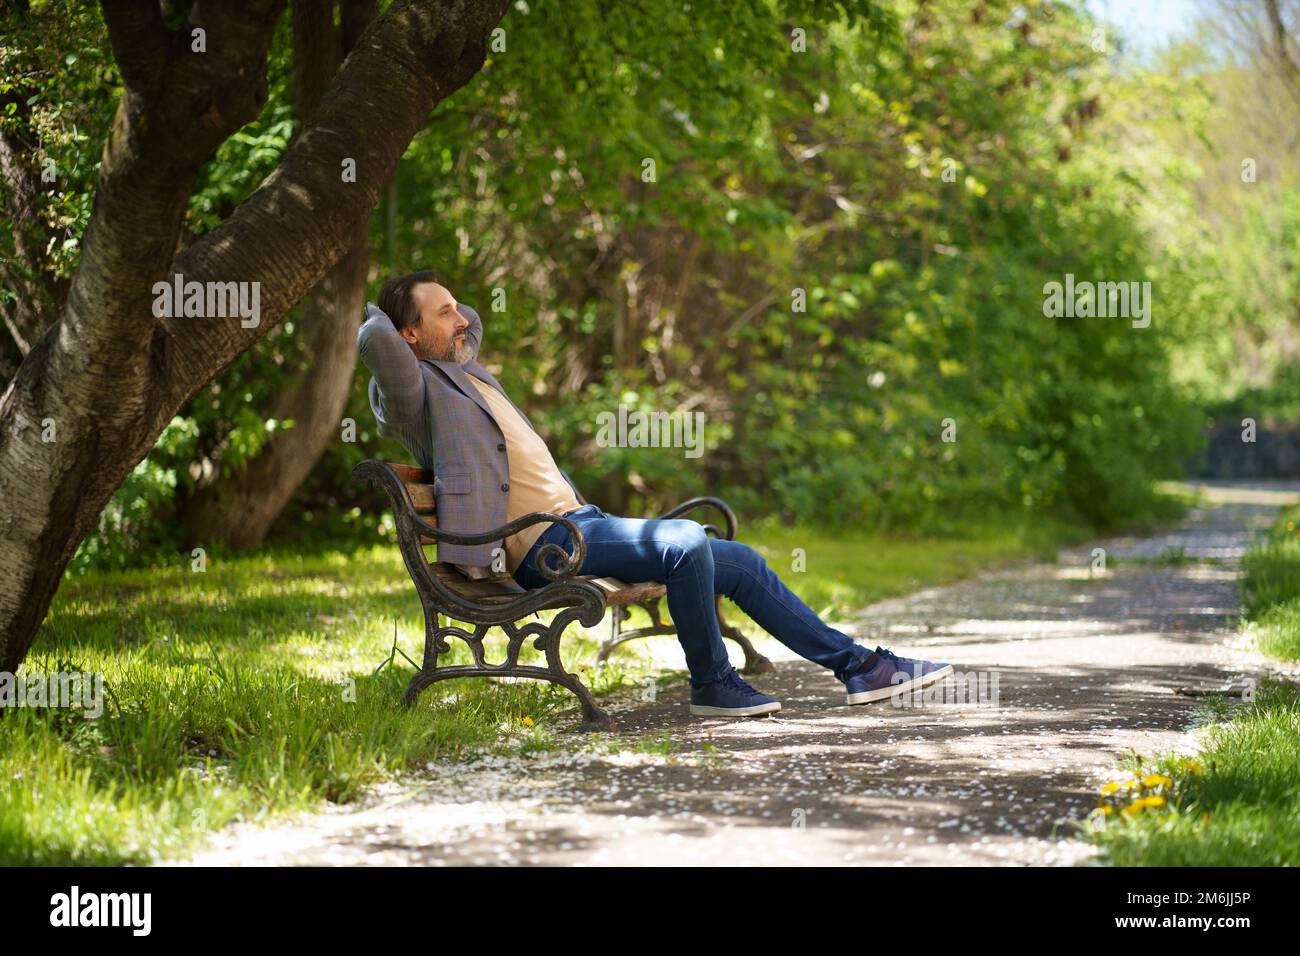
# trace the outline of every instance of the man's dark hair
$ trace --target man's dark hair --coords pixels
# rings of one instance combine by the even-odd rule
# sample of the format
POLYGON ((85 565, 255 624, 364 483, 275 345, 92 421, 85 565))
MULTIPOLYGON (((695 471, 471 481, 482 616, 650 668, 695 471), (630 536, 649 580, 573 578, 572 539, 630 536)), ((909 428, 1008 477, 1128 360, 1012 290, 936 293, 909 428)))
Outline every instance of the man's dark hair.
POLYGON ((412 293, 413 286, 424 283, 435 283, 440 281, 435 270, 424 270, 387 280, 380 291, 377 304, 382 311, 387 314, 396 329, 400 330, 409 326, 418 325, 421 317, 412 293))

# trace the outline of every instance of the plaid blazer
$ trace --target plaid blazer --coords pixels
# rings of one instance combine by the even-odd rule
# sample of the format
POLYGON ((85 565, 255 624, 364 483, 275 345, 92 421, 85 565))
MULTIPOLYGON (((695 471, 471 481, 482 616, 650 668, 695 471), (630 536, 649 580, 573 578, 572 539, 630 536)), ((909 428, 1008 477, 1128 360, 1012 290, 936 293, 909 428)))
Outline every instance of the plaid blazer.
MULTIPOLYGON (((367 391, 380 435, 397 439, 418 463, 435 474, 434 490, 438 527, 462 534, 485 532, 506 523, 509 494, 509 468, 504 435, 483 398, 469 378, 469 372, 509 397, 493 375, 477 362, 484 328, 478 312, 462 303, 458 308, 469 321, 467 333, 473 356, 464 364, 418 359, 394 327, 389 317, 375 305, 367 302, 366 318, 358 333, 359 355, 372 374, 367 391)), ((438 560, 457 564, 490 566, 494 547, 505 548, 503 539, 479 545, 438 544, 438 560)), ((568 474, 561 472, 580 502, 587 504, 568 474)), ((529 427, 532 422, 511 402, 529 427)))

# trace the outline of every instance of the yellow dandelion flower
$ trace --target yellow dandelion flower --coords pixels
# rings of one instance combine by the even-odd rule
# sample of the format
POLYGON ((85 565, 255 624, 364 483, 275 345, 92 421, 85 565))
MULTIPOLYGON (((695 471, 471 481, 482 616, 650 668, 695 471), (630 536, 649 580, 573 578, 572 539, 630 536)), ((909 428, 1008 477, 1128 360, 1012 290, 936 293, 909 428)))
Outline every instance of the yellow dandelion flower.
POLYGON ((1102 795, 1109 795, 1117 792, 1120 788, 1120 784, 1114 781, 1110 781, 1101 790, 1102 795))
POLYGON ((1142 779, 1141 786, 1148 789, 1160 786, 1168 786, 1172 785, 1172 779, 1164 774, 1152 773, 1142 779))
POLYGON ((1148 797, 1135 799, 1126 809, 1126 811, 1131 810, 1133 814, 1149 808, 1155 808, 1164 805, 1165 801, 1163 797, 1157 796, 1148 797))
POLYGON ((525 726, 529 727, 533 727, 535 724, 534 720, 529 716, 525 715, 523 718, 523 722, 525 726))

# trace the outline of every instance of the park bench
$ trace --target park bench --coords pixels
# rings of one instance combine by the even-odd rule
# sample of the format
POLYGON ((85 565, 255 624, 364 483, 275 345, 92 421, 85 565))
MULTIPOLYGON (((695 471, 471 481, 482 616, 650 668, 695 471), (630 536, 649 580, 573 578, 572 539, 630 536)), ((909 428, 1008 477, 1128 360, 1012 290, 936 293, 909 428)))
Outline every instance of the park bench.
MULTIPOLYGON (((552 513, 538 512, 520 517, 500 527, 473 534, 452 533, 437 527, 433 473, 415 466, 372 459, 361 462, 351 471, 354 479, 386 492, 391 500, 399 549, 421 602, 425 621, 425 646, 422 664, 404 694, 404 704, 412 706, 423 689, 440 680, 469 676, 529 678, 550 681, 576 694, 583 710, 579 730, 612 730, 617 728, 577 676, 563 669, 558 646, 564 631, 575 619, 588 628, 598 625, 608 609, 613 611, 610 636, 601 643, 597 659, 603 662, 616 647, 632 639, 677 632, 675 626, 662 620, 658 604, 667 592, 662 582, 627 583, 613 578, 575 574, 585 559, 586 542, 575 523, 552 513), (423 546, 437 543, 476 544, 496 542, 531 525, 546 522, 564 523, 572 538, 572 554, 553 544, 544 545, 536 556, 539 571, 549 584, 525 590, 505 571, 487 580, 471 580, 450 562, 428 561, 423 546), (483 638, 493 626, 502 628, 508 640, 504 661, 488 663, 483 638), (471 653, 473 664, 439 665, 439 655, 450 653, 449 636, 465 641, 471 653), (651 626, 624 631, 631 605, 642 606, 650 616, 651 626), (530 637, 545 659, 546 666, 520 663, 519 654, 530 637), (550 623, 523 620, 536 612, 559 610, 550 623), (472 624, 471 632, 451 622, 472 624)), ((724 621, 720 595, 714 603, 722 633, 742 647, 747 675, 769 671, 773 666, 738 629, 724 621)), ((711 506, 723 513, 728 541, 736 537, 736 516, 721 499, 705 496, 688 499, 661 517, 674 519, 702 506, 711 506)), ((705 523, 706 534, 723 535, 715 525, 705 523)))

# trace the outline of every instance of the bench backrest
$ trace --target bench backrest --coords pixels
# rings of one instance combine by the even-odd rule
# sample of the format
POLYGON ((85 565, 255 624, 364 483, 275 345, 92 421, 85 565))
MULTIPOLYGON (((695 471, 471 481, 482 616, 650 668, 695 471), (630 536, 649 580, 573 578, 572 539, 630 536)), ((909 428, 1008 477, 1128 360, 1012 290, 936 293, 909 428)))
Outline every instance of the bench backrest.
POLYGON ((436 513, 436 505, 434 493, 434 475, 431 471, 416 466, 388 461, 387 463, 401 479, 415 511, 428 520, 430 524, 437 524, 432 518, 436 513))
MULTIPOLYGON (((469 580, 452 564, 438 561, 430 562, 430 569, 443 585, 468 600, 489 605, 516 599, 523 590, 508 574, 492 580, 469 580)), ((436 510, 433 472, 410 464, 386 461, 402 482, 415 511, 429 523, 436 526, 436 510)), ((614 578, 585 575, 575 579, 593 583, 604 592, 607 605, 641 602, 662 597, 667 591, 661 582, 629 584, 614 578)), ((436 545, 436 540, 426 535, 420 535, 421 545, 436 545)))

